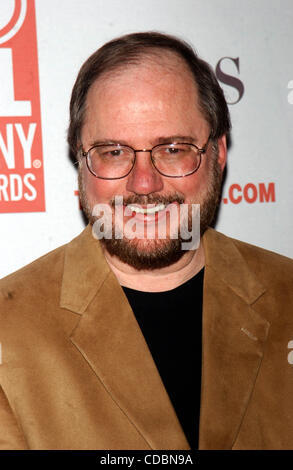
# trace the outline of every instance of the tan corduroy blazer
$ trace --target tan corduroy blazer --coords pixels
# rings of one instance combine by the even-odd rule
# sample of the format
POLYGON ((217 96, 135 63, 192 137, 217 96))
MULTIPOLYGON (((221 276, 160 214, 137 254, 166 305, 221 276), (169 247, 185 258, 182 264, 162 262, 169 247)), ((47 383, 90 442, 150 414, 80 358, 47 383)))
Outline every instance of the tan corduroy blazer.
MULTIPOLYGON (((66 246, 61 247, 1 281, 0 322, 1 361, 0 370, 0 449, 189 449, 188 444, 126 297, 105 260, 98 242, 91 236, 91 230, 88 226, 83 233, 66 246)), ((200 430, 200 449, 293 449, 293 359, 287 344, 293 349, 293 262, 286 258, 229 238, 209 228, 203 238, 206 261, 204 284, 203 319, 203 358, 200 430)))

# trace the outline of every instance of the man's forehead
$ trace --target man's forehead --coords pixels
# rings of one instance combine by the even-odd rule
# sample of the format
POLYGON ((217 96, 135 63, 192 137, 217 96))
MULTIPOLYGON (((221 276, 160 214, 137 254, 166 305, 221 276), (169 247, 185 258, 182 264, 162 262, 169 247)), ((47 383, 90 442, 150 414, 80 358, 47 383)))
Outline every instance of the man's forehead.
POLYGON ((145 53, 141 55, 135 60, 109 70, 99 76, 93 83, 90 89, 96 90, 100 88, 105 92, 107 88, 113 85, 119 86, 128 82, 141 82, 143 77, 144 81, 148 81, 149 77, 149 83, 155 85, 161 80, 167 80, 175 83, 180 76, 187 81, 187 85, 192 89, 197 89, 196 83, 193 75, 187 63, 176 53, 166 50, 156 49, 149 53, 145 53))
POLYGON ((145 58, 145 60, 113 71, 95 81, 88 93, 83 130, 90 133, 89 146, 98 139, 107 140, 117 139, 126 141, 130 144, 134 134, 138 140, 158 143, 158 137, 164 137, 170 141, 169 136, 177 135, 192 136, 195 140, 208 132, 208 125, 200 107, 198 94, 192 73, 179 57, 169 54, 161 62, 159 56, 145 58))

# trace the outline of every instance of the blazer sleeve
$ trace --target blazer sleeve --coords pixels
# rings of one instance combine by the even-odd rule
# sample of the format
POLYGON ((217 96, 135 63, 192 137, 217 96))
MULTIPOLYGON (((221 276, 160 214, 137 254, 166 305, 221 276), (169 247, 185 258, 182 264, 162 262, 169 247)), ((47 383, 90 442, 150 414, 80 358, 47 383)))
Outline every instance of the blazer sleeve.
POLYGON ((19 426, 11 408, 2 388, 0 386, 0 450, 27 450, 28 448, 25 438, 19 426))

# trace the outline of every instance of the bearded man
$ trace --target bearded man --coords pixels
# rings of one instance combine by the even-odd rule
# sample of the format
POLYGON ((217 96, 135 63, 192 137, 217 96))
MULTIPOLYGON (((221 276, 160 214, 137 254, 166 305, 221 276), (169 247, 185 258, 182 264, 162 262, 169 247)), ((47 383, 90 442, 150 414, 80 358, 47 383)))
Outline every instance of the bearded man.
POLYGON ((230 128, 229 112, 221 89, 212 70, 186 43, 171 36, 151 32, 126 35, 107 43, 92 55, 81 68, 72 92, 68 141, 79 168, 79 184, 81 203, 90 223, 82 234, 65 246, 61 247, 1 281, 0 327, 3 359, 0 370, 0 440, 2 449, 271 449, 293 447, 293 406, 289 399, 293 385, 293 375, 286 354, 288 342, 293 335, 292 294, 293 266, 289 259, 226 237, 211 228, 219 203, 230 128))

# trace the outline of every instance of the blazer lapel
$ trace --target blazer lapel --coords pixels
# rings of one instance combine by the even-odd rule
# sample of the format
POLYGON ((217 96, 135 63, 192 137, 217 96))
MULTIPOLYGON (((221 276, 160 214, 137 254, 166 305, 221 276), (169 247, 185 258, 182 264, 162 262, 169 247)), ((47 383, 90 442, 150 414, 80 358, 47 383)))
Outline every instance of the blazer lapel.
POLYGON ((200 433, 200 449, 231 449, 235 441, 251 395, 263 355, 263 345, 268 333, 269 322, 256 312, 255 306, 258 298, 264 294, 265 290, 253 274, 236 246, 232 240, 210 229, 206 233, 203 240, 206 260, 204 286, 203 317, 203 358, 200 433))
POLYGON ((88 362, 94 372, 100 379, 113 400, 113 404, 121 409, 144 439, 146 448, 157 449, 190 449, 139 327, 122 289, 106 262, 99 244, 92 236, 90 226, 83 233, 67 246, 66 251, 61 300, 61 306, 82 315, 71 336, 71 340, 88 362))

